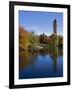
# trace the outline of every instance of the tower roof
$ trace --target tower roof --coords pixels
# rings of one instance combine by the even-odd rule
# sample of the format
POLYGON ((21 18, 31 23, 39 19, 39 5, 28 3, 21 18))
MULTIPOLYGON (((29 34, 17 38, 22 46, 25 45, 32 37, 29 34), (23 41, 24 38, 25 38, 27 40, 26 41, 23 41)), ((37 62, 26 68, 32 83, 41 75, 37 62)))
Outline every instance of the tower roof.
POLYGON ((58 20, 54 19, 54 23, 57 23, 57 21, 58 20))

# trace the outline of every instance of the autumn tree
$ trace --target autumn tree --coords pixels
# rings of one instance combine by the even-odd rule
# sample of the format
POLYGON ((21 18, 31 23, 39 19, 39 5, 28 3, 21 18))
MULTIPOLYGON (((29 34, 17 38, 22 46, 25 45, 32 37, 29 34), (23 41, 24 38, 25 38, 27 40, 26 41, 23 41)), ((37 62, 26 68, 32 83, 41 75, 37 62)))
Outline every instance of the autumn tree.
POLYGON ((19 47, 23 49, 27 49, 29 45, 29 33, 22 27, 20 27, 19 30, 19 47))
POLYGON ((48 44, 50 41, 48 40, 50 40, 47 35, 45 35, 44 33, 40 35, 39 38, 39 42, 44 44, 48 44))

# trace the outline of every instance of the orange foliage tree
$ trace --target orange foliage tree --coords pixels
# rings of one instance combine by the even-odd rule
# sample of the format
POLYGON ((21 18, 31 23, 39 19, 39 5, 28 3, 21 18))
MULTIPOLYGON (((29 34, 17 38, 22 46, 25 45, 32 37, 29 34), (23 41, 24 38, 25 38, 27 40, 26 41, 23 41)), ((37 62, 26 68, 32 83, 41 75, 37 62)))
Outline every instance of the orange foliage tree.
POLYGON ((19 47, 23 49, 27 49, 29 45, 29 34, 23 27, 19 27, 19 47))

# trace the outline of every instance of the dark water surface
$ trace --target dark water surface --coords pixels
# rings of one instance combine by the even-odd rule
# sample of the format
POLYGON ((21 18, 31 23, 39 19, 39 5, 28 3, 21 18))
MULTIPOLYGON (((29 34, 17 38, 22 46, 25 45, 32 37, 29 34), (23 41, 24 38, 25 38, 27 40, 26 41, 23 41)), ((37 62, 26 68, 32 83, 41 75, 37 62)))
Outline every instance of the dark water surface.
POLYGON ((24 50, 20 50, 19 59, 19 79, 23 79, 36 78, 45 78, 48 77, 46 78, 50 77, 48 78, 53 77, 62 77, 63 75, 63 57, 62 50, 60 50, 56 48, 57 49, 51 50, 44 50, 34 51, 24 50))

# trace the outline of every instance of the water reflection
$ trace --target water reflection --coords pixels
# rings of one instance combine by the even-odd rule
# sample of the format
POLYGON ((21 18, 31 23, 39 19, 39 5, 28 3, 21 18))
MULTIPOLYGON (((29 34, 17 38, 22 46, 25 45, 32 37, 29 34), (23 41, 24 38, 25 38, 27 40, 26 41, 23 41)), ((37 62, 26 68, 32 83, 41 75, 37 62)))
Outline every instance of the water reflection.
POLYGON ((19 78, 22 79, 29 78, 33 78, 48 77, 59 77, 63 76, 63 54, 61 49, 53 47, 54 48, 48 49, 44 49, 36 51, 24 50, 20 50, 19 53, 19 78))

